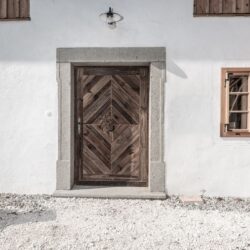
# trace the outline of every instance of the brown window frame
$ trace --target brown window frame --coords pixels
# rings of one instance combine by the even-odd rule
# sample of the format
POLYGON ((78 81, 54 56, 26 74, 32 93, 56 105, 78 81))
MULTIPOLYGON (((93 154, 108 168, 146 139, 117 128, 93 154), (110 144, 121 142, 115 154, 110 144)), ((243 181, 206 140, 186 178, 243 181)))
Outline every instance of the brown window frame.
POLYGON ((213 16, 217 17, 230 16, 250 16, 250 0, 246 0, 245 2, 240 2, 236 0, 229 1, 227 0, 194 0, 193 16, 196 17, 206 17, 213 16))
POLYGON ((30 0, 0 0, 0 22, 3 21, 27 21, 31 20, 30 15, 30 0))
MULTIPOLYGON (((221 73, 221 120, 220 131, 221 137, 250 137, 250 68, 222 68, 221 73), (229 109, 229 99, 230 95, 229 84, 229 80, 228 76, 229 74, 245 76, 247 75, 248 77, 248 91, 246 92, 241 92, 241 95, 248 95, 247 104, 248 109, 246 110, 247 116, 247 129, 229 129, 229 115, 231 111, 229 109)), ((233 95, 238 92, 230 92, 234 94, 233 95)), ((238 111, 233 111, 236 112, 238 111)), ((243 112, 245 111, 240 111, 243 112)))

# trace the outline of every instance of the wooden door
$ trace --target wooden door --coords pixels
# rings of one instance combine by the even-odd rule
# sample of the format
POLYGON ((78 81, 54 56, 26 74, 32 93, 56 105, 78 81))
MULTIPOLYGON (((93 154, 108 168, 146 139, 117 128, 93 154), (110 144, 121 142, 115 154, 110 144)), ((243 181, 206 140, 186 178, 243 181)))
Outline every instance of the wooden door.
POLYGON ((76 92, 75 119, 76 123, 75 128, 75 181, 79 184, 113 184, 122 185, 143 186, 147 185, 148 179, 148 104, 149 86, 148 67, 76 67, 75 72, 76 92))

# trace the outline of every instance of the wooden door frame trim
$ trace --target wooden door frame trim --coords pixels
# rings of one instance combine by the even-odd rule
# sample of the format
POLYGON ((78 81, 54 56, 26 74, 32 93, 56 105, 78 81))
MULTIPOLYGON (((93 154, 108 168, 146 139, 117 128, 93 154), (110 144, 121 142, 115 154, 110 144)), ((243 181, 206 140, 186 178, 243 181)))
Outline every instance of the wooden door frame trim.
POLYGON ((166 79, 166 49, 162 47, 139 47, 137 48, 63 48, 57 49, 57 77, 59 97, 59 110, 58 114, 59 122, 59 132, 58 136, 59 142, 58 148, 59 148, 56 174, 57 180, 56 190, 71 190, 74 184, 74 93, 74 66, 149 66, 150 72, 149 110, 149 187, 149 191, 154 192, 165 192, 165 174, 164 151, 164 87, 166 79))

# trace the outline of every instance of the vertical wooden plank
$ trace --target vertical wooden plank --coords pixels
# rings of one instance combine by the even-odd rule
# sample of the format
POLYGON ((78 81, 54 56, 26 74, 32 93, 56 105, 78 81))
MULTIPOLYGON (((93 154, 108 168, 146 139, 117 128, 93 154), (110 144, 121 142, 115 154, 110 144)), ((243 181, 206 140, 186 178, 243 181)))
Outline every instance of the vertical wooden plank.
POLYGON ((84 68, 77 68, 75 69, 76 73, 75 78, 76 78, 75 83, 75 161, 76 165, 75 170, 75 180, 80 181, 78 180, 82 179, 83 173, 82 159, 83 149, 83 125, 82 127, 83 120, 83 116, 82 118, 83 112, 83 99, 82 101, 83 95, 83 84, 81 80, 84 74, 84 68))
POLYGON ((232 14, 236 13, 236 0, 223 0, 223 14, 232 14))
POLYGON ((79 145, 78 126, 77 122, 78 114, 78 100, 77 102, 78 94, 78 71, 76 67, 74 69, 74 179, 75 183, 77 183, 79 174, 78 172, 80 168, 79 161, 79 145))
POLYGON ((29 11, 30 13, 30 9, 29 0, 20 0, 20 18, 28 18, 30 16, 29 11))
POLYGON ((237 12, 237 8, 236 1, 238 0, 232 0, 232 13, 236 13, 237 12))
POLYGON ((210 0, 210 4, 209 13, 212 14, 219 14, 219 1, 217 0, 210 0))
POLYGON ((222 14, 223 12, 223 0, 219 0, 219 13, 222 14))
POLYGON ((7 18, 7 0, 0 0, 0 18, 3 19, 7 18))
POLYGON ((149 93, 149 74, 148 69, 144 68, 143 67, 140 71, 141 84, 140 89, 140 105, 141 103, 140 110, 140 167, 141 177, 142 181, 147 181, 148 175, 148 113, 149 93))
POLYGON ((14 19, 15 17, 15 0, 8 0, 7 7, 7 13, 8 13, 7 15, 9 19, 14 19))
POLYGON ((220 135, 223 136, 225 135, 225 126, 224 128, 225 120, 225 73, 226 75, 225 69, 222 69, 221 72, 221 102, 220 104, 221 108, 221 112, 220 129, 220 135))
POLYGON ((250 0, 245 0, 244 7, 245 5, 244 9, 244 13, 249 14, 250 12, 250 0))
MULTIPOLYGON (((224 86, 225 103, 224 106, 225 104, 225 124, 229 124, 229 114, 230 116, 229 109, 229 87, 230 83, 229 81, 225 81, 224 86)), ((226 74, 226 78, 224 79, 229 79, 228 74, 227 72, 226 74)))
POLYGON ((15 18, 19 18, 20 14, 20 0, 14 0, 14 12, 15 18))
POLYGON ((19 0, 8 0, 7 5, 7 16, 10 20, 11 19, 19 18, 19 0))
POLYGON ((197 15, 197 0, 194 0, 193 9, 193 15, 197 15))
POLYGON ((209 5, 210 1, 208 0, 195 0, 194 9, 194 15, 200 15, 209 14, 209 5))
POLYGON ((222 0, 210 0, 210 4, 209 13, 212 14, 222 14, 222 0))
POLYGON ((236 3, 236 11, 237 13, 241 13, 245 14, 249 13, 249 0, 237 0, 236 3))

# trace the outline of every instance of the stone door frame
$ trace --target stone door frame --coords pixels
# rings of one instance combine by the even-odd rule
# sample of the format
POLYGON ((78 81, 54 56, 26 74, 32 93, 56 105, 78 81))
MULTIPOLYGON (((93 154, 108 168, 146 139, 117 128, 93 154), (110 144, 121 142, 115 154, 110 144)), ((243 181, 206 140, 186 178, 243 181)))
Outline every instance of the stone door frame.
POLYGON ((149 166, 148 180, 150 192, 165 192, 165 177, 164 148, 164 87, 166 79, 166 49, 163 47, 134 47, 126 48, 61 48, 57 49, 57 77, 59 97, 59 107, 58 114, 59 122, 58 126, 59 130, 58 134, 59 142, 58 149, 59 147, 56 175, 56 190, 71 190, 74 185, 74 118, 74 76, 73 74, 75 66, 149 66, 150 72, 149 109, 149 166))

